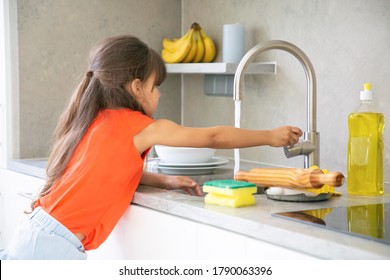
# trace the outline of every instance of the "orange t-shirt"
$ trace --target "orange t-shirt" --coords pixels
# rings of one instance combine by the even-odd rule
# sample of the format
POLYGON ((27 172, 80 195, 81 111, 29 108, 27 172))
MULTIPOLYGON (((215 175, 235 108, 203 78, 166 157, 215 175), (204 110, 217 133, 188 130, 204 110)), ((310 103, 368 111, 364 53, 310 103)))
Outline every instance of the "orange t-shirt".
POLYGON ((134 145, 132 137, 148 126, 154 120, 139 112, 126 109, 100 111, 80 142, 70 160, 61 179, 54 184, 49 194, 37 200, 36 206, 40 206, 53 217, 74 233, 82 233, 87 237, 82 241, 85 250, 96 249, 105 241, 122 215, 129 206, 142 175, 145 153, 140 155, 134 145))

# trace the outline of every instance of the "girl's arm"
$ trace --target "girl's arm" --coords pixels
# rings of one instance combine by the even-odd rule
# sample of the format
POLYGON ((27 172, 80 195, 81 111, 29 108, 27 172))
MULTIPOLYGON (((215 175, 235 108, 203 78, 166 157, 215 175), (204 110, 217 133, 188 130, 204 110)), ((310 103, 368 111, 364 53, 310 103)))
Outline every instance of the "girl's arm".
POLYGON ((219 126, 203 128, 185 127, 168 120, 158 120, 148 126, 134 137, 134 142, 137 148, 141 152, 150 147, 157 144, 163 145, 176 146, 207 147, 220 149, 252 147, 266 145, 277 147, 288 146, 297 143, 302 132, 299 128, 290 126, 284 126, 268 130, 253 130, 243 129, 227 126, 219 126))
POLYGON ((144 171, 143 172, 140 183, 144 185, 147 185, 155 187, 162 188, 170 190, 177 189, 182 189, 191 195, 195 194, 196 195, 201 196, 202 192, 199 185, 195 181, 189 177, 183 176, 168 176, 161 174, 144 171))

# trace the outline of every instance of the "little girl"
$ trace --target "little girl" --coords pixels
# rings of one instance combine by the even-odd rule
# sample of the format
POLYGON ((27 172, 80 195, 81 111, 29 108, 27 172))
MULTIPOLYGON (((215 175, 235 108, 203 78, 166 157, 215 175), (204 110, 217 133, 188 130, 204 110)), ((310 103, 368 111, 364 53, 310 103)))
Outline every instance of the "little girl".
POLYGON ((297 127, 285 126, 269 130, 248 130, 225 126, 202 128, 183 127, 169 120, 157 120, 151 119, 158 104, 160 93, 158 87, 165 79, 167 74, 164 62, 157 53, 137 38, 130 36, 119 36, 103 40, 91 54, 89 68, 60 119, 55 132, 55 141, 48 160, 46 184, 32 205, 32 212, 24 219, 7 248, 0 252, 0 259, 87 259, 86 251, 98 248, 107 238, 124 212, 129 206, 138 185, 143 184, 168 189, 182 189, 200 196, 201 192, 199 185, 192 179, 184 176, 169 176, 143 171, 145 157, 151 147, 157 145, 221 148, 238 148, 265 145, 277 147, 295 144, 303 132, 297 127))

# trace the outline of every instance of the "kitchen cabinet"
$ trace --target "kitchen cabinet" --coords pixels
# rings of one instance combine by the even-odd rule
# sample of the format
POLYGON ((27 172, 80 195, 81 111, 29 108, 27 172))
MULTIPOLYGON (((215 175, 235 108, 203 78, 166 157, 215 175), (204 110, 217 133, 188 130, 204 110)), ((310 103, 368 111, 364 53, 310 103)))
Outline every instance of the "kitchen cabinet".
POLYGON ((21 219, 25 215, 24 211, 29 209, 32 197, 39 191, 40 187, 44 184, 44 180, 39 178, 22 174, 4 169, 0 169, 0 236, 0 248, 3 248, 9 241, 14 231, 21 219))
POLYGON ((314 257, 258 240, 239 234, 208 225, 171 215, 132 203, 122 217, 107 240, 97 249, 88 252, 88 260, 105 259, 139 259, 150 260, 157 259, 161 260, 200 259, 216 259, 314 259, 314 257))
POLYGON ((5 211, 4 205, 3 194, 3 190, 0 184, 0 248, 2 248, 6 245, 5 244, 3 241, 4 236, 3 238, 4 232, 3 234, 4 228, 4 209, 5 211))

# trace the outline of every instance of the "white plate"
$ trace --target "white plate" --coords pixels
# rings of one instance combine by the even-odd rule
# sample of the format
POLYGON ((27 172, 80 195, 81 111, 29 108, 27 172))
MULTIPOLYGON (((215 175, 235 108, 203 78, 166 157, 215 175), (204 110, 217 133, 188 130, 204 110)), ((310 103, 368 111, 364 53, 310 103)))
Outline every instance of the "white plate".
POLYGON ((168 167, 160 166, 158 167, 163 173, 173 175, 200 175, 211 174, 217 167, 218 166, 204 167, 168 167))
POLYGON ((185 164, 181 163, 169 163, 160 161, 159 164, 158 162, 159 167, 179 167, 183 168, 184 167, 188 168, 201 167, 214 167, 224 165, 228 163, 229 161, 230 160, 220 157, 213 157, 209 162, 201 163, 189 163, 185 164))

